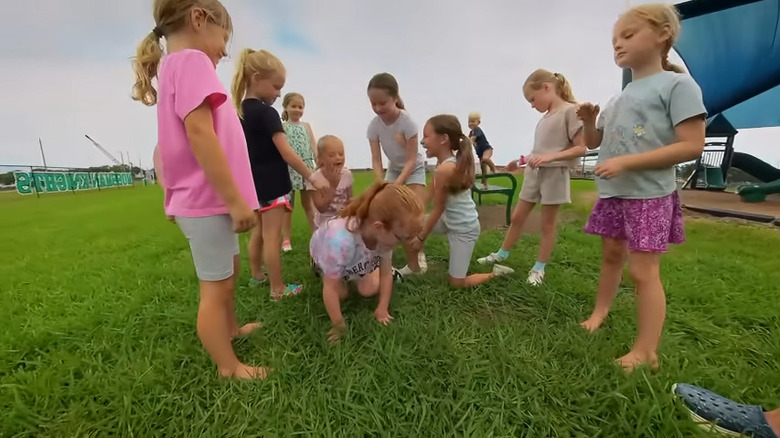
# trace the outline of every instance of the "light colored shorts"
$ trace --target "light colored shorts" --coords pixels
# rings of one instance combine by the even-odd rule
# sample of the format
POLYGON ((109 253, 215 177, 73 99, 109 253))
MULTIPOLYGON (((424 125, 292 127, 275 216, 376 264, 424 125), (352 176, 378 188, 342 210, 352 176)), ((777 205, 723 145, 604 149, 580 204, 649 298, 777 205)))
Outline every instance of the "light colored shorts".
POLYGON ((542 167, 534 169, 526 166, 522 187, 519 196, 521 200, 531 203, 539 203, 543 205, 558 205, 571 203, 570 184, 570 176, 568 167, 542 167))
POLYGON ((461 279, 466 278, 474 248, 481 231, 480 223, 477 221, 472 229, 464 232, 454 232, 448 229, 441 217, 432 230, 432 234, 446 234, 450 248, 449 255, 449 274, 452 278, 461 279))
MULTIPOLYGON (((425 186, 426 184, 426 178, 425 167, 423 166, 412 171, 412 172, 405 182, 405 185, 419 184, 425 186)), ((385 181, 393 182, 397 179, 401 172, 391 168, 387 169, 385 177, 385 181)))
POLYGON ((229 215, 217 215, 204 217, 175 217, 176 223, 188 240, 196 273, 200 281, 220 281, 230 278, 234 273, 234 256, 240 254, 238 236, 234 231, 232 221, 229 215))

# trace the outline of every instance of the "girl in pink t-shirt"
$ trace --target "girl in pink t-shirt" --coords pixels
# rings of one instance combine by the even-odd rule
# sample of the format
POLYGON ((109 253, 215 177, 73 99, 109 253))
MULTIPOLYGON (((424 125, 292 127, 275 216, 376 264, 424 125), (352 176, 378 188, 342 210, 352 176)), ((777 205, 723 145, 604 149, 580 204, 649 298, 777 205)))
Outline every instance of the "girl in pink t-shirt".
POLYGON ((261 325, 256 322, 238 327, 233 302, 235 280, 238 273, 239 248, 237 234, 251 229, 256 221, 254 211, 258 206, 243 131, 235 110, 227 101, 227 94, 216 75, 216 63, 225 56, 226 44, 232 31, 231 17, 218 0, 155 0, 155 27, 139 45, 134 63, 135 79, 132 97, 148 106, 157 105, 158 143, 156 162, 165 194, 164 206, 166 215, 173 217, 188 240, 196 273, 200 281, 200 301, 197 320, 197 332, 203 345, 217 365, 220 376, 246 379, 267 377, 270 368, 245 365, 238 360, 231 346, 231 339, 248 334, 261 325), (162 54, 160 40, 165 37, 167 55, 162 54), (156 76, 160 93, 151 84, 156 76))
POLYGON ((385 182, 375 182, 359 197, 351 201, 340 213, 338 217, 328 221, 313 234, 310 243, 310 254, 323 275, 323 300, 332 325, 328 335, 328 342, 337 342, 347 329, 341 310, 340 301, 346 299, 348 293, 347 282, 354 281, 360 294, 367 297, 379 294, 379 301, 374 315, 378 322, 387 325, 392 319, 388 311, 393 285, 392 250, 399 244, 418 234, 422 228, 424 208, 418 197, 406 186, 385 182))
POLYGON ((314 217, 314 229, 320 228, 329 220, 335 218, 344 207, 352 200, 353 192, 353 177, 351 171, 344 167, 344 144, 337 136, 327 135, 320 138, 317 143, 318 155, 318 170, 314 172, 322 175, 330 182, 330 188, 318 192, 310 183, 306 183, 307 190, 314 191, 313 203, 317 211, 314 217))

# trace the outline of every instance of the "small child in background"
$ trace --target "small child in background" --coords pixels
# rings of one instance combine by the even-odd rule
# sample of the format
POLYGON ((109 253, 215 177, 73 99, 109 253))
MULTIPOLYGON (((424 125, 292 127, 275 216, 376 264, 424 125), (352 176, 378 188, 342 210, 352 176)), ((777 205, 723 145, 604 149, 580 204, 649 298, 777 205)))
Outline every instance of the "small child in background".
POLYGON ((317 191, 308 182, 305 187, 313 193, 313 204, 317 210, 314 219, 314 231, 323 226, 328 221, 338 216, 339 212, 352 200, 353 192, 353 177, 351 171, 344 167, 344 144, 337 136, 327 135, 320 138, 317 143, 319 169, 314 174, 320 173, 330 184, 330 188, 323 190, 317 191))
POLYGON ((270 286, 270 298, 275 301, 287 296, 295 295, 303 291, 300 284, 287 284, 283 283, 281 255, 281 230, 286 211, 290 209, 288 197, 292 189, 288 165, 297 171, 317 189, 323 189, 329 186, 328 181, 313 172, 288 143, 279 113, 272 105, 279 96, 286 80, 286 70, 279 58, 264 50, 243 49, 240 54, 232 87, 232 95, 246 138, 255 187, 260 204, 258 222, 250 237, 249 252, 252 275, 249 285, 256 286, 265 282, 266 276, 262 271, 263 263, 267 266, 270 286))
MULTIPOLYGON (((449 280, 451 285, 457 287, 471 287, 482 283, 496 276, 511 274, 513 270, 505 266, 494 264, 492 273, 467 274, 474 247, 479 237, 481 229, 475 204, 470 193, 475 179, 474 161, 470 139, 463 134, 460 122, 454 115, 437 115, 428 120, 423 131, 423 143, 428 158, 437 158, 437 165, 429 198, 434 200, 433 208, 426 218, 423 230, 412 240, 411 245, 414 250, 419 250, 428 236, 433 233, 447 235, 449 246, 449 280)), ((402 275, 407 275, 411 269, 407 266, 398 271, 402 275)))
MULTIPOLYGON (((304 112, 305 102, 303 96, 299 93, 291 92, 284 95, 282 102, 283 110, 281 116, 286 137, 294 151, 312 171, 316 169, 317 154, 314 134, 309 123, 300 121, 304 112)), ((290 166, 289 170, 292 188, 289 198, 291 209, 286 214, 282 229, 282 248, 285 252, 291 250, 291 233, 292 211, 295 207, 295 191, 299 191, 300 202, 311 230, 314 231, 313 222, 315 213, 311 198, 311 192, 307 191, 304 178, 290 166)))
POLYGON ((488 187, 486 174, 488 167, 493 174, 496 171, 494 162, 492 161, 493 149, 480 126, 481 122, 481 114, 477 112, 473 112, 468 115, 468 125, 470 129, 469 137, 475 148, 477 156, 480 161, 480 165, 482 177, 482 184, 484 188, 488 187))
POLYGON ((393 287, 392 249, 398 245, 409 240, 420 232, 423 220, 424 208, 418 197, 406 186, 385 182, 374 182, 362 195, 352 201, 340 212, 339 216, 326 222, 314 232, 310 242, 310 254, 323 274, 323 300, 332 325, 328 333, 328 342, 337 342, 346 330, 340 302, 348 297, 348 282, 354 282, 360 295, 367 297, 379 294, 379 300, 374 316, 379 323, 386 325, 393 319, 388 310, 393 287))
POLYGON ((698 84, 679 67, 669 63, 668 55, 682 27, 675 5, 647 4, 632 8, 619 18, 613 29, 613 46, 615 63, 620 67, 631 69, 633 79, 616 98, 610 99, 600 117, 598 105, 582 103, 577 110, 578 117, 583 121, 585 142, 590 149, 599 148, 598 163, 594 170, 599 196, 584 230, 602 237, 602 263, 595 307, 591 315, 581 326, 592 332, 602 324, 617 293, 626 258, 635 284, 638 303, 638 335, 630 352, 617 360, 628 372, 642 364, 659 368, 658 352, 666 314, 666 298, 660 274, 660 256, 667 251, 669 243, 679 244, 685 240, 682 212, 676 184, 675 164, 699 158, 704 148, 706 111, 698 84))
POLYGON ((200 292, 197 320, 197 334, 202 344, 217 366, 220 376, 244 379, 265 378, 272 369, 246 365, 237 358, 231 344, 231 339, 249 334, 261 326, 257 321, 238 327, 234 306, 235 283, 239 273, 240 250, 237 233, 248 231, 256 222, 254 211, 258 207, 245 139, 236 112, 228 102, 228 96, 216 73, 216 64, 226 55, 226 44, 232 32, 231 18, 223 5, 217 0, 154 0, 155 27, 139 44, 133 63, 135 77, 132 98, 148 106, 157 105, 158 143, 154 155, 154 165, 165 194, 164 206, 166 215, 173 218, 188 241, 200 292), (160 46, 164 37, 166 45, 165 56, 160 46), (159 91, 153 87, 155 77, 159 91))
MULTIPOLYGON (((562 74, 540 69, 533 72, 527 79, 523 87, 525 97, 532 107, 543 115, 536 128, 532 153, 524 173, 524 177, 518 203, 512 215, 511 223, 500 250, 478 259, 478 263, 494 263, 504 261, 509 255, 509 251, 521 237, 524 224, 537 203, 542 203, 541 218, 541 240, 537 260, 528 275, 527 282, 532 285, 541 285, 545 275, 545 268, 554 248, 558 213, 560 205, 571 203, 569 167, 573 164, 571 160, 585 155, 586 151, 582 135, 582 123, 576 116, 575 100, 569 83, 562 74)), ((509 162, 508 171, 514 171, 524 159, 509 162)))

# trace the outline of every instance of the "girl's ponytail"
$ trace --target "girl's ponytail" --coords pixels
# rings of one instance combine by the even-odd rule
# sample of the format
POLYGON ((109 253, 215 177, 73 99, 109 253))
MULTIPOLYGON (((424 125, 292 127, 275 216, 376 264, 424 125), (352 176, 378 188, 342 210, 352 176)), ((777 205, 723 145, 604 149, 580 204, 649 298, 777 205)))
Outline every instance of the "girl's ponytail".
POLYGON ((461 133, 456 153, 456 168, 454 176, 457 180, 458 184, 451 184, 450 189, 453 193, 457 193, 463 190, 470 189, 473 185, 475 181, 475 165, 472 142, 465 134, 461 133))
POLYGON ((405 106, 403 101, 399 95, 396 100, 396 107, 402 110, 405 110, 405 106))
POLYGON ((240 118, 243 118, 243 112, 241 104, 246 93, 246 86, 247 80, 245 72, 246 72, 246 63, 249 55, 255 52, 253 49, 245 48, 240 53, 236 66, 236 70, 232 82, 231 91, 233 103, 240 118))
POLYGON ((281 120, 285 122, 287 122, 289 119, 289 115, 286 109, 283 109, 281 115, 281 120))
POLYGON ((552 73, 556 83, 556 90, 559 96, 562 99, 567 102, 576 104, 577 102, 575 98, 570 84, 566 78, 562 74, 558 73, 552 73))
POLYGON ((352 200, 340 211, 339 216, 343 218, 356 218, 358 228, 368 216, 371 203, 379 192, 381 192, 390 183, 386 181, 376 181, 369 186, 360 196, 352 200))
POLYGON ((160 43, 161 34, 156 27, 155 30, 149 33, 141 42, 138 46, 136 55, 133 60, 133 67, 135 78, 135 82, 133 86, 132 99, 141 102, 145 105, 152 106, 157 103, 157 92, 152 83, 152 81, 157 75, 159 64, 162 57, 162 51, 160 43))
POLYGON ((370 216, 372 220, 380 221, 384 226, 389 228, 398 223, 405 223, 410 220, 414 220, 424 214, 424 207, 421 201, 409 187, 385 181, 376 181, 358 197, 354 199, 339 212, 339 217, 356 219, 355 223, 347 226, 350 232, 355 232, 370 216))

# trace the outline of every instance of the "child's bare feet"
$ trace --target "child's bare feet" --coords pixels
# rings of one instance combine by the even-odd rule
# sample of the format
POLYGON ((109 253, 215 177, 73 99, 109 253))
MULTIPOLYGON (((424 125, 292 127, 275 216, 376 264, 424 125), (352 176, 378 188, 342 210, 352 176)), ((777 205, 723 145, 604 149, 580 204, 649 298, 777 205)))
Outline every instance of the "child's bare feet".
POLYGON ((263 323, 257 322, 252 322, 244 325, 234 330, 231 338, 234 339, 238 337, 243 337, 247 336, 257 329, 261 328, 263 323))
POLYGON ((346 325, 343 321, 342 323, 332 325, 331 329, 327 332, 327 341, 332 344, 338 342, 343 336, 346 331, 346 325))
POLYGON ((631 373, 637 366, 648 365, 653 371, 657 371, 660 367, 658 358, 656 353, 650 353, 632 350, 629 353, 618 359, 616 361, 627 373, 631 373))
POLYGON ((588 331, 593 332, 598 329, 606 318, 606 315, 602 315, 594 313, 586 320, 579 324, 588 331))
POLYGON ((225 378, 248 379, 258 379, 262 380, 266 379, 271 372, 273 372, 273 368, 265 367, 257 367, 249 366, 240 362, 234 370, 220 370, 220 375, 225 378))

